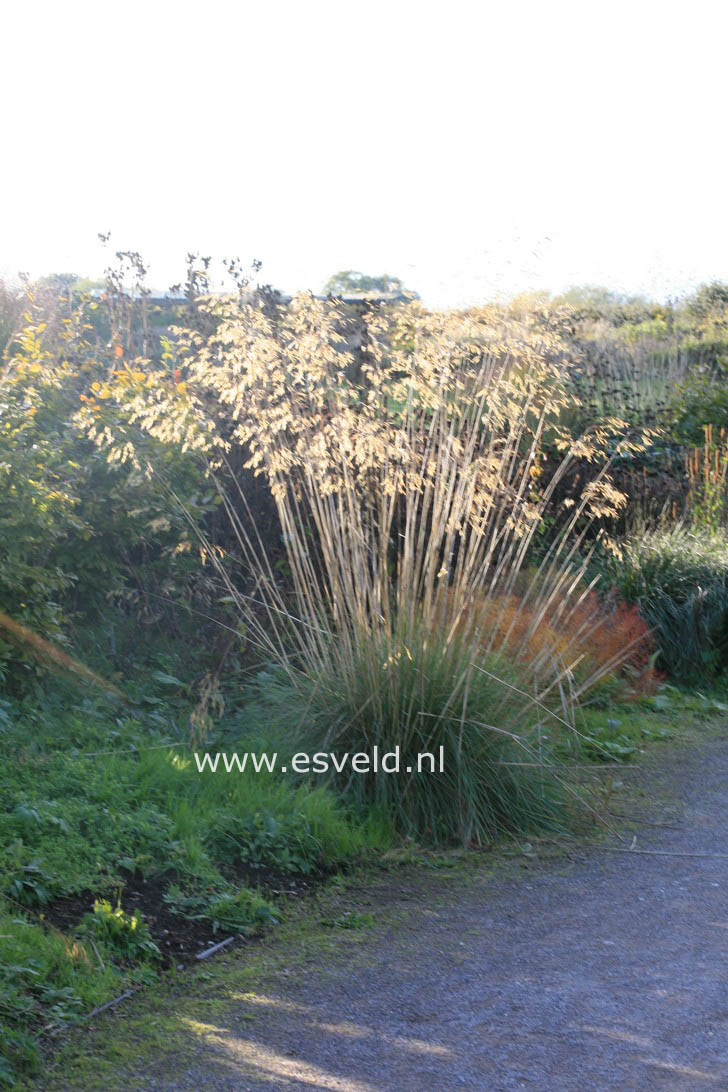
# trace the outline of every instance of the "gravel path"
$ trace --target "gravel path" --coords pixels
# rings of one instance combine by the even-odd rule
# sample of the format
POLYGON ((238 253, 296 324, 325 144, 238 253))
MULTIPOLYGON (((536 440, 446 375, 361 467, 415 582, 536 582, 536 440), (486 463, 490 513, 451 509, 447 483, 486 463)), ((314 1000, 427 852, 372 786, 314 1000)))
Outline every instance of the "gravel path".
POLYGON ((511 870, 511 875, 452 881, 445 898, 430 899, 426 890, 399 891, 400 918, 369 928, 349 963, 334 960, 288 979, 277 974, 262 993, 231 1000, 224 1020, 202 1036, 194 1062, 177 1072, 164 1060, 144 1074, 143 1092, 218 1090, 334 1090, 340 1092, 444 1092, 448 1090, 630 1090, 728 1088, 728 743, 723 739, 668 758, 662 766, 660 794, 671 793, 677 804, 677 819, 649 807, 645 815, 676 826, 639 825, 637 848, 661 853, 580 852, 580 857, 511 870))

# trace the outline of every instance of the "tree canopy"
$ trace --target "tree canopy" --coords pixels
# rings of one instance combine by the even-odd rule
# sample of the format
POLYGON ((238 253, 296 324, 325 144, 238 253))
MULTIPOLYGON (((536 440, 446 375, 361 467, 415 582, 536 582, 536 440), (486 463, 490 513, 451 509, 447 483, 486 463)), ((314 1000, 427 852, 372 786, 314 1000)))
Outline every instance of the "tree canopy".
POLYGON ((346 270, 331 274, 323 288, 324 294, 337 296, 370 292, 395 293, 403 291, 404 285, 400 278, 388 274, 368 275, 358 271, 346 270))

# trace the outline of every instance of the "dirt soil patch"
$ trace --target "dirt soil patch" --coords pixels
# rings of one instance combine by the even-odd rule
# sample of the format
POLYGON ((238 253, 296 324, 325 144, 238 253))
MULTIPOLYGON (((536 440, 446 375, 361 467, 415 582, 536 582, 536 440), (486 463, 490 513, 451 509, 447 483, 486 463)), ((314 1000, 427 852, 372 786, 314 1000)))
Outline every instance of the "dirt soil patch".
MULTIPOLYGON (((212 922, 188 918, 174 911, 164 900, 164 896, 171 884, 180 881, 177 872, 169 871, 142 877, 128 877, 121 888, 123 909, 128 912, 139 911, 150 928, 152 938, 159 948, 165 966, 185 964, 195 959, 197 955, 230 934, 220 930, 215 931, 212 922)), ((304 875, 285 873, 270 869, 241 868, 236 869, 236 878, 241 885, 259 889, 273 901, 287 901, 308 895, 323 883, 326 877, 322 874, 304 875)), ((76 895, 57 899, 43 909, 43 917, 48 923, 66 933, 73 933, 85 914, 91 911, 96 894, 86 892, 76 895)), ((117 889, 105 893, 105 897, 115 901, 117 889)))

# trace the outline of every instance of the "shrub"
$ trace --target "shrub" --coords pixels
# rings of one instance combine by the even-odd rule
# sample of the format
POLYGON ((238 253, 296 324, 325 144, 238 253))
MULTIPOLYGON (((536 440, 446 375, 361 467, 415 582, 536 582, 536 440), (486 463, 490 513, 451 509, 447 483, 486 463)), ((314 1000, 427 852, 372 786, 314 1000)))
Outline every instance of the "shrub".
POLYGON ((638 605, 642 615, 654 631, 660 651, 660 664, 676 679, 686 681, 699 679, 722 671, 728 663, 728 541, 724 534, 696 533, 683 526, 636 532, 624 542, 617 557, 607 567, 609 576, 627 601, 638 605))
MULTIPOLYGON (((200 520, 212 514, 216 503, 196 459, 162 442, 136 448, 137 464, 106 462, 86 430, 85 415, 106 404, 110 394, 105 385, 117 366, 128 374, 121 361, 89 337, 94 304, 88 300, 34 298, 29 294, 24 324, 13 339, 6 362, 0 367, 0 674, 15 692, 26 690, 33 662, 50 660, 42 646, 43 638, 62 644, 68 641, 72 623, 98 621, 112 600, 146 623, 162 618, 167 600, 210 602, 213 595, 193 549, 187 518, 176 508, 170 511, 166 492, 144 472, 143 461, 154 457, 166 482, 200 520)), ((136 625, 134 646, 137 650, 139 629, 136 625)))
POLYGON ((573 375, 573 381, 581 402, 579 415, 584 425, 614 414, 632 423, 653 426, 663 421, 672 410, 676 385, 685 383, 691 367, 689 354, 676 347, 664 322, 649 322, 630 327, 615 328, 601 320, 582 329, 581 356, 573 375))
POLYGON ((716 377, 700 372, 696 372, 689 375, 674 391, 668 418, 673 433, 681 442, 696 446, 702 443, 705 425, 711 424, 717 428, 728 428, 728 385, 723 374, 716 377))

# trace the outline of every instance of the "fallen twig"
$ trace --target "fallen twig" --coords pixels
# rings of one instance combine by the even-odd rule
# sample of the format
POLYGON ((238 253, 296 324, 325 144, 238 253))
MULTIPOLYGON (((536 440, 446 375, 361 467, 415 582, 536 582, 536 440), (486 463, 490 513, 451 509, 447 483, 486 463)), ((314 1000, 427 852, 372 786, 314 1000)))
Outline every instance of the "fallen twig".
POLYGON ((642 824, 666 829, 677 830, 683 830, 685 826, 681 826, 654 821, 634 816, 609 811, 609 814, 614 817, 624 819, 642 824))
MULTIPOLYGON (((138 991, 138 987, 126 991, 108 1002, 94 1009, 89 1013, 81 1016, 79 1021, 84 1022, 89 1021, 101 1013, 130 997, 138 991)), ((61 1027, 48 1024, 43 1027, 43 1032, 48 1032, 51 1037, 55 1037, 61 1034, 65 1029, 61 1027)), ((56 1063, 48 1069, 55 1068, 56 1063)))
POLYGON ((93 939, 89 938, 90 939, 90 943, 101 967, 102 971, 105 971, 105 964, 93 939))
POLYGON ((133 995, 136 991, 136 989, 131 989, 126 991, 110 1001, 94 1009, 82 1019, 89 1020, 133 995))
MULTIPOLYGON (((568 762, 565 767, 570 770, 582 769, 597 772, 605 770, 618 769, 622 771, 627 770, 638 770, 644 768, 637 764, 631 764, 627 765, 619 762, 609 763, 600 762, 594 763, 579 764, 568 762)), ((554 763, 544 762, 528 762, 503 761, 495 763, 495 765, 553 768, 554 763)))
POLYGON ((599 850, 629 854, 636 854, 693 858, 720 859, 728 859, 728 853, 693 852, 681 851, 657 850, 630 848, 611 846, 596 845, 590 848, 599 850))
POLYGON ((197 954, 195 958, 198 960, 202 960, 207 958, 228 945, 236 938, 231 936, 216 944, 202 952, 197 954))

